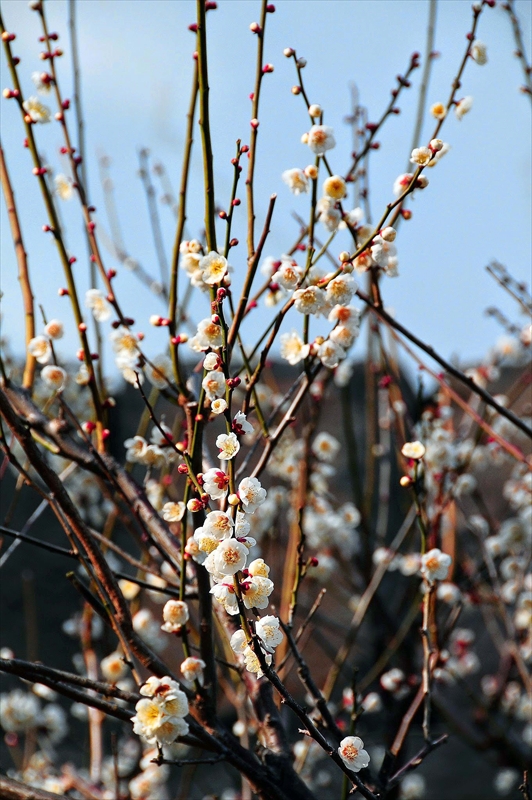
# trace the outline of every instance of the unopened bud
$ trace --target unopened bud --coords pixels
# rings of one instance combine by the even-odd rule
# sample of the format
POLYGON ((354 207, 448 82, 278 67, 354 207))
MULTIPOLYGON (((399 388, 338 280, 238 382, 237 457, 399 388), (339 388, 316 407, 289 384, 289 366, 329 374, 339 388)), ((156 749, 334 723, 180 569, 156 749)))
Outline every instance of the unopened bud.
POLYGON ((268 73, 272 73, 274 72, 274 68, 273 64, 269 63, 268 63, 263 66, 262 71, 264 74, 268 73))
POLYGON ((440 139, 437 138, 432 140, 431 141, 429 145, 430 149, 434 152, 438 152, 443 148, 444 142, 440 139))
POLYGON ((349 261, 350 259, 350 253, 346 251, 342 251, 339 255, 339 258, 340 262, 345 263, 349 261))
POLYGON ((313 118, 319 117, 321 115, 322 111, 321 106, 318 104, 311 104, 308 109, 308 111, 309 115, 313 118))
POLYGON ((289 58, 295 55, 295 50, 292 48, 288 47, 283 50, 283 53, 285 57, 289 58))
POLYGON ((405 475, 401 477, 400 481, 400 485, 405 488, 409 487, 413 484, 413 480, 409 476, 405 475))
POLYGON ((250 121, 250 123, 251 127, 256 130, 259 126, 260 124, 258 119, 254 118, 250 121))
POLYGON ((381 230, 381 236, 385 241, 389 242, 393 242, 396 238, 396 231, 393 227, 389 226, 381 230))
POLYGON ((229 495, 228 500, 228 504, 232 506, 235 506, 239 504, 240 500, 238 494, 233 493, 229 495))
POLYGON ((158 315, 154 315, 156 314, 150 316, 149 320, 149 324, 153 325, 153 326, 157 327, 161 326, 162 322, 162 318, 158 315))
POLYGON ((259 24, 256 22, 252 22, 249 27, 251 32, 257 34, 261 33, 261 28, 259 24))
POLYGON ((307 166, 304 170, 305 175, 309 178, 313 180, 317 179, 318 175, 318 168, 314 165, 312 164, 307 166))
POLYGON ((294 86, 293 86, 291 90, 292 94, 297 95, 299 95, 301 92, 302 91, 300 86, 296 85, 294 86))
POLYGON ((203 505, 199 499, 193 498, 194 499, 190 499, 187 503, 187 508, 190 512, 195 513, 201 511, 203 507, 203 505))

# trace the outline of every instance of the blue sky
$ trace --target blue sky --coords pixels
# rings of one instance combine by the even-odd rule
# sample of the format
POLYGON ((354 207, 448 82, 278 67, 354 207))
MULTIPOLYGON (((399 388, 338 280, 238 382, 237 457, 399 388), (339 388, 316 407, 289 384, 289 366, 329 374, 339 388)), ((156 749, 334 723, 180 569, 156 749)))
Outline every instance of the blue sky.
MULTIPOLYGON (((489 63, 483 67, 468 63, 461 93, 474 96, 474 108, 460 123, 452 114, 440 134, 453 148, 441 163, 428 173, 431 185, 413 201, 414 219, 402 225, 397 240, 400 278, 383 280, 383 296, 398 318, 447 357, 458 352, 464 361, 480 357, 501 333, 495 322, 484 315, 485 307, 496 304, 512 318, 518 318, 515 307, 486 273, 484 267, 493 257, 505 263, 517 279, 530 280, 531 243, 530 228, 530 101, 518 91, 523 81, 507 14, 497 7, 483 13, 477 34, 488 46, 489 63)), ((272 229, 264 254, 278 257, 290 247, 299 232, 290 211, 308 216, 308 197, 291 195, 281 180, 283 169, 310 164, 310 151, 299 140, 310 125, 302 99, 290 94, 296 79, 292 62, 284 58, 281 50, 290 45, 309 61, 304 73, 309 99, 324 106, 325 121, 334 127, 337 145, 329 160, 335 172, 344 172, 349 162, 352 134, 342 118, 349 112, 349 83, 355 82, 371 119, 376 119, 386 105, 397 74, 405 70, 414 49, 423 52, 429 3, 425 0, 280 0, 267 22, 264 57, 276 67, 263 81, 256 188, 257 226, 260 230, 271 192, 279 193, 272 229)), ((100 226, 107 227, 95 155, 102 151, 109 155, 126 248, 153 275, 158 275, 144 193, 137 173, 139 147, 149 147, 153 160, 163 162, 177 192, 195 39, 186 26, 194 21, 195 3, 188 0, 79 0, 78 15, 90 192, 100 226)), ((255 0, 220 0, 218 10, 208 15, 209 61, 217 203, 225 207, 230 190, 235 139, 248 140, 256 42, 248 25, 259 18, 260 4, 255 0)), ((57 288, 64 283, 53 244, 40 230, 46 218, 27 152, 21 148, 23 130, 15 103, 2 100, 1 134, 21 216, 35 294, 49 315, 71 321, 66 301, 57 297, 57 288)), ((400 97, 401 115, 391 118, 378 138, 382 147, 371 155, 371 208, 376 219, 392 197, 392 182, 405 168, 410 148, 421 69, 417 71, 412 88, 400 97)), ((466 0, 439 0, 435 49, 442 54, 434 63, 428 95, 429 103, 445 99, 464 50, 472 5, 466 0)), ((21 57, 20 74, 26 95, 32 93, 31 73, 39 69, 38 18, 23 0, 2 0, 6 26, 17 34, 14 52, 21 57)), ((3 332, 16 352, 23 349, 22 309, 12 246, 2 203, 2 246, 3 332)), ((148 329, 148 314, 165 310, 130 274, 121 272, 115 285, 123 306, 147 333, 147 350, 153 355, 165 349, 164 331, 148 329)), ((45 0, 51 30, 58 30, 65 55, 58 67, 64 95, 70 96, 72 83, 65 0, 45 0)), ((61 205, 70 251, 77 255, 81 287, 86 288, 86 257, 76 200, 61 205)), ((195 236, 203 226, 201 148, 194 147, 188 217, 190 234, 195 236)), ((53 124, 37 128, 39 147, 57 172, 68 171, 59 154, 60 126, 53 124)), ((236 286, 245 264, 245 203, 236 216, 235 235, 243 242, 232 254, 236 286)), ((532 3, 517 0, 516 7, 529 51, 532 3)), ((175 222, 168 208, 160 208, 166 250, 171 252, 175 222)), ((252 328, 266 324, 272 311, 259 311, 252 328)), ((425 144, 434 122, 427 116, 420 144, 425 144)), ((197 318, 209 313, 205 299, 197 300, 197 318)), ((331 251, 336 254, 349 244, 338 237, 331 251)), ((10 84, 2 55, 2 87, 10 84)), ((71 358, 66 339, 59 350, 71 358)), ((117 266, 106 253, 106 266, 117 266)))

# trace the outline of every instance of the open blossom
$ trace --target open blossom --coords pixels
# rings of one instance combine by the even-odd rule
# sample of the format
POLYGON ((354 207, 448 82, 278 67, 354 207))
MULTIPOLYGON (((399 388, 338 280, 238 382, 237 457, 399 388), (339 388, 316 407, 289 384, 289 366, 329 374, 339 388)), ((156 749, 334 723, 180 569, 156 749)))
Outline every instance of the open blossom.
POLYGON ((437 548, 433 548, 421 557, 421 573, 430 584, 437 580, 445 580, 448 574, 449 568, 452 562, 452 557, 437 548))
POLYGON ((170 633, 179 631, 182 626, 189 620, 189 613, 187 604, 183 601, 171 599, 167 602, 163 609, 163 618, 164 624, 161 626, 162 630, 170 633))
POLYGON ((335 459, 341 447, 340 442, 334 437, 326 432, 321 432, 316 437, 312 445, 312 450, 316 457, 321 460, 328 463, 332 463, 335 459))
POLYGON ((259 506, 265 502, 267 494, 266 490, 262 487, 260 482, 257 478, 251 477, 245 477, 240 483, 238 487, 238 495, 244 506, 244 510, 248 513, 253 514, 259 506))
POLYGON ((473 59, 477 64, 481 65, 485 65, 488 61, 487 54, 487 47, 481 40, 475 39, 471 45, 470 54, 473 59))
POLYGON ((358 330, 360 326, 360 310, 353 306, 342 306, 338 305, 331 310, 328 316, 328 320, 332 322, 337 321, 342 325, 350 328, 353 330, 358 330))
POLYGON ((336 206, 336 201, 326 195, 317 202, 317 210, 319 213, 319 220, 329 232, 333 232, 337 230, 341 221, 341 212, 336 206))
POLYGON ((260 575, 256 575, 246 579, 242 585, 242 596, 244 604, 248 609, 255 608, 263 609, 267 607, 269 602, 268 598, 273 591, 274 585, 270 579, 260 575))
POLYGON ((357 288, 357 283, 349 273, 345 275, 340 275, 329 282, 326 291, 326 296, 327 302, 333 305, 348 305, 357 288))
POLYGON ((128 668, 121 653, 115 651, 101 661, 100 665, 102 674, 105 680, 115 683, 123 679, 128 673, 128 668))
POLYGON ((202 474, 203 485, 203 489, 209 496, 213 500, 221 499, 227 495, 229 483, 229 477, 223 470, 212 468, 202 474))
POLYGON ((202 257, 199 263, 199 268, 202 272, 202 279, 206 284, 213 285, 222 281, 228 270, 228 264, 226 258, 222 255, 214 251, 210 251, 206 256, 202 257))
POLYGON ((437 102, 432 105, 430 110, 433 117, 439 120, 443 120, 446 115, 446 108, 444 104, 440 102, 437 102))
POLYGON ((285 333, 280 336, 280 351, 281 357, 288 361, 288 364, 295 365, 308 356, 309 352, 309 345, 304 343, 295 330, 290 333, 285 333))
POLYGON ((235 615, 239 613, 238 603, 234 588, 231 584, 223 583, 217 583, 211 588, 210 592, 223 607, 228 614, 235 615))
POLYGON ((358 772, 369 765, 370 757, 368 753, 364 748, 364 742, 360 737, 354 736, 348 736, 341 740, 340 745, 338 749, 338 753, 346 766, 354 772, 358 772))
POLYGON ((73 186, 71 181, 68 177, 63 174, 59 174, 54 178, 55 192, 62 200, 67 201, 71 199, 73 195, 73 186))
POLYGON ((345 359, 346 353, 344 349, 333 341, 329 339, 322 343, 318 348, 317 355, 324 366, 333 369, 337 367, 341 360, 345 359))
POLYGON ((44 330, 44 335, 53 340, 57 340, 62 338, 64 334, 64 327, 61 321, 56 319, 52 319, 45 325, 44 330))
POLYGON ((180 666, 180 670, 185 680, 189 681, 193 681, 197 680, 200 685, 203 685, 203 670, 205 669, 206 665, 204 661, 198 657, 190 656, 185 659, 180 666))
POLYGON ((148 446, 146 440, 142 437, 138 435, 134 437, 126 440, 123 445, 127 448, 126 455, 126 461, 130 463, 142 463, 148 446))
POLYGON ((183 501, 179 501, 177 502, 171 502, 165 503, 161 511, 161 515, 166 521, 171 522, 176 522, 180 521, 183 517, 185 512, 186 507, 183 501))
POLYGON ((249 574, 253 577, 255 576, 268 577, 270 572, 270 567, 266 564, 262 558, 257 558, 251 562, 248 566, 248 570, 249 574))
POLYGON ((196 336, 188 340, 190 346, 195 350, 206 350, 210 348, 218 348, 222 346, 222 329, 220 325, 213 322, 211 318, 205 318, 198 323, 196 336))
POLYGON ((231 536, 234 525, 233 519, 231 517, 228 513, 216 510, 207 514, 203 526, 203 530, 213 535, 219 540, 227 538, 231 536))
POLYGON ((473 104, 473 96, 466 96, 458 102, 455 106, 455 115, 460 121, 466 113, 467 114, 471 109, 473 104))
POLYGON ((41 372, 41 377, 45 384, 56 391, 61 391, 65 386, 67 379, 67 374, 65 370, 59 366, 53 365, 46 365, 41 372))
POLYGON ((234 575, 245 567, 248 554, 248 550, 246 546, 234 538, 230 538, 222 541, 219 545, 207 558, 204 565, 207 570, 212 573, 218 573, 221 575, 234 575))
POLYGON ((113 349, 117 355, 117 362, 121 370, 127 363, 131 368, 136 364, 139 354, 137 337, 125 327, 121 326, 110 333, 110 339, 112 343, 113 349))
POLYGON ((415 164, 422 166, 426 166, 429 162, 433 156, 433 152, 427 147, 420 147, 412 150, 410 161, 415 164))
POLYGON ((152 744, 170 744, 179 736, 185 735, 188 731, 188 725, 183 719, 188 713, 188 702, 185 694, 181 691, 177 682, 166 676, 161 679, 151 677, 139 690, 143 697, 135 706, 136 714, 132 719, 134 732, 142 737, 152 744))
POLYGON ((336 143, 333 130, 330 126, 322 125, 313 125, 308 134, 307 143, 312 152, 318 155, 322 155, 327 151, 335 147, 336 143))
POLYGON ((404 444, 401 450, 402 455, 409 459, 418 460, 422 459, 424 457, 426 450, 425 446, 419 441, 412 442, 408 442, 404 444))
POLYGON ((217 457, 221 460, 230 460, 236 456, 240 449, 240 444, 237 437, 233 432, 229 434, 220 434, 216 440, 216 446, 221 450, 217 457))
POLYGON ((24 110, 34 123, 48 123, 51 119, 51 113, 49 108, 40 102, 36 96, 32 96, 23 102, 23 106, 24 110))
POLYGON ((346 184, 344 179, 338 175, 332 175, 325 180, 323 186, 323 191, 325 195, 334 199, 335 200, 340 200, 346 195, 346 184))
POLYGON ((232 424, 233 430, 237 435, 241 435, 253 433, 254 430, 252 425, 247 420, 246 415, 242 412, 238 411, 235 416, 232 424))
POLYGON ((264 644, 265 648, 268 652, 273 653, 275 649, 282 641, 284 637, 283 631, 281 630, 279 618, 272 615, 267 615, 256 621, 256 632, 264 644))
POLYGON ((172 364, 167 355, 158 355, 152 360, 151 364, 146 364, 144 368, 145 374, 152 385, 159 389, 165 389, 172 380, 172 364))
POLYGON ((287 185, 291 192, 298 196, 301 193, 307 193, 309 188, 309 182, 304 170, 297 168, 285 170, 282 174, 282 180, 287 185))
POLYGON ((296 310, 303 314, 315 314, 321 310, 325 304, 326 300, 325 293, 322 289, 312 285, 295 291, 293 296, 296 310))
POLYGON ((85 307, 91 309, 94 317, 99 322, 103 322, 109 319, 111 315, 111 307, 104 294, 101 290, 95 289, 89 289, 85 295, 85 307))
POLYGON ((329 339, 336 344, 345 350, 349 348, 357 337, 359 333, 358 329, 353 329, 347 326, 337 326, 330 334, 329 339))
POLYGON ((283 289, 290 290, 294 290, 301 279, 302 275, 301 269, 289 258, 283 257, 281 260, 281 264, 277 271, 272 275, 272 283, 278 283, 283 289))
POLYGON ((219 398, 211 402, 211 412, 216 415, 223 413, 228 407, 226 400, 222 398, 219 398))
POLYGON ((30 340, 27 347, 29 354, 35 357, 38 362, 42 364, 46 364, 51 359, 52 353, 51 345, 49 339, 45 336, 39 335, 30 340))
POLYGON ((202 382, 202 386, 208 399, 212 401, 223 396, 226 390, 226 383, 224 374, 220 371, 211 371, 206 374, 202 382))

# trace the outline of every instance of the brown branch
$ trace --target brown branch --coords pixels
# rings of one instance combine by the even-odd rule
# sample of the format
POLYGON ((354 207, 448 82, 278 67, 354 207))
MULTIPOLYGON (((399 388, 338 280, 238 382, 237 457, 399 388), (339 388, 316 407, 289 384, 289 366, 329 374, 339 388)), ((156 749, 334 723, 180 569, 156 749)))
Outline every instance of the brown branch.
MULTIPOLYGON (((18 276, 21 288, 25 317, 25 347, 35 335, 34 304, 27 261, 27 256, 23 241, 15 200, 14 194, 9 177, 3 149, 0 144, 0 177, 8 214, 18 267, 18 276)), ((35 357, 27 352, 22 384, 23 388, 31 391, 33 384, 36 361, 35 357)))
POLYGON ((49 792, 44 790, 29 786, 0 774, 0 797, 4 800, 57 800, 59 794, 49 792))

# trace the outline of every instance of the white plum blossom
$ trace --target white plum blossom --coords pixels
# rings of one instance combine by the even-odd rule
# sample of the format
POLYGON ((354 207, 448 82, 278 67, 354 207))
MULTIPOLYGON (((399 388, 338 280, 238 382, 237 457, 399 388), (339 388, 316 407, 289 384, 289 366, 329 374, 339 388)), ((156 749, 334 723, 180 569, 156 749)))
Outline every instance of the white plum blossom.
POLYGON ((466 96, 459 101, 455 106, 455 115, 460 121, 466 113, 467 114, 471 109, 473 105, 473 96, 466 96))
POLYGON ((238 495, 244 506, 245 512, 252 514, 265 502, 267 494, 266 490, 262 487, 260 482, 257 478, 251 477, 245 477, 240 483, 238 487, 238 495))
POLYGON ((61 339, 64 334, 64 326, 61 321, 56 319, 52 319, 45 325, 44 330, 44 335, 50 339, 55 340, 61 339))
POLYGON ((332 369, 337 367, 341 360, 345 358, 346 354, 345 350, 339 345, 330 339, 325 341, 318 347, 317 354, 318 357, 324 366, 332 369))
POLYGON ((303 314, 315 314, 323 308, 326 302, 325 292, 321 289, 312 285, 305 288, 302 288, 295 291, 293 297, 296 310, 303 314))
POLYGON ((452 560, 451 556, 441 551, 437 548, 433 548, 421 557, 421 573, 431 585, 436 580, 444 580, 447 576, 452 560))
POLYGON ((183 501, 176 502, 169 502, 165 503, 161 511, 161 515, 163 519, 169 522, 178 522, 183 518, 186 508, 186 507, 183 501))
POLYGON ((219 545, 207 558, 204 565, 207 571, 224 575, 234 575, 245 567, 248 554, 248 550, 246 546, 234 538, 223 540, 219 545))
POLYGON ((228 269, 228 264, 226 258, 213 250, 199 260, 199 268, 202 273, 202 278, 205 283, 209 285, 213 285, 221 282, 227 273, 228 269))
POLYGON ((262 641, 267 652, 272 653, 274 652, 276 647, 281 643, 284 637, 283 631, 281 630, 279 618, 272 615, 268 615, 261 618, 256 621, 256 632, 262 641))
POLYGON ((96 289, 89 289, 85 295, 85 307, 91 310, 95 319, 99 322, 105 322, 111 317, 112 309, 103 291, 96 289))
POLYGON ((135 706, 136 714, 132 719, 134 732, 142 737, 149 743, 163 745, 172 743, 177 737, 188 734, 188 725, 184 719, 188 712, 188 702, 185 694, 181 690, 177 682, 166 676, 161 679, 151 677, 139 690, 143 697, 135 706))
POLYGON ((246 415, 242 412, 238 411, 235 416, 233 420, 233 430, 236 434, 241 435, 250 434, 254 432, 254 428, 247 420, 246 415))
POLYGON ((220 325, 212 321, 212 318, 205 318, 198 323, 196 335, 188 340, 189 347, 198 352, 212 348, 218 348, 222 346, 222 329, 220 325))
POLYGON ((235 615, 239 613, 238 602, 236 595, 234 591, 234 587, 230 584, 224 583, 217 583, 211 588, 210 592, 223 607, 228 614, 235 615))
POLYGON ((333 175, 324 180, 323 189, 324 195, 332 198, 335 200, 342 200, 346 193, 346 182, 340 175, 333 175))
POLYGON ((401 195, 409 186, 413 176, 412 173, 405 173, 398 176, 394 183, 393 188, 393 192, 395 196, 401 195))
POLYGON ((211 402, 211 412, 216 415, 218 415, 222 413, 228 408, 228 404, 224 398, 218 398, 211 402))
POLYGON ((148 444, 142 436, 137 435, 132 438, 128 439, 124 442, 124 446, 127 448, 126 455, 126 461, 130 463, 142 463, 148 446, 148 444))
POLYGON ((299 168, 286 169, 282 174, 282 180, 288 187, 293 194, 298 195, 302 193, 307 193, 309 189, 309 181, 304 171, 299 168))
POLYGON ((326 291, 326 298, 328 303, 334 306, 340 305, 344 306, 348 305, 357 288, 357 284, 353 277, 349 274, 340 275, 329 282, 326 291))
POLYGON ((38 716, 40 711, 40 707, 38 699, 32 694, 19 689, 15 689, 7 694, 0 694, 0 723, 6 732, 24 732, 37 725, 38 716))
POLYGON ((333 232, 337 230, 341 221, 341 212, 336 206, 336 201, 330 197, 324 196, 317 202, 317 209, 319 216, 319 220, 329 232, 333 232))
POLYGON ((273 583, 269 578, 259 575, 255 575, 250 578, 247 578, 242 585, 242 598, 245 606, 250 609, 255 608, 263 609, 267 607, 269 602, 268 598, 273 591, 274 587, 273 583))
POLYGON ((368 753, 364 748, 364 742, 360 737, 354 736, 347 736, 341 740, 340 745, 338 749, 338 753, 344 764, 352 771, 357 772, 369 765, 370 757, 368 753))
POLYGON ((37 123, 47 123, 51 121, 51 113, 49 108, 40 102, 40 100, 35 96, 31 96, 23 102, 23 108, 26 113, 31 119, 32 122, 37 123))
POLYGON ((116 683, 121 680, 127 675, 129 670, 124 660, 123 655, 119 652, 115 651, 108 656, 102 659, 100 666, 104 679, 112 683, 116 683))
POLYGON ((42 95, 46 95, 50 94, 52 86, 52 82, 47 74, 36 71, 31 74, 31 79, 33 83, 38 94, 42 95))
POLYGON ((52 356, 52 350, 50 341, 47 336, 39 335, 29 340, 27 347, 28 353, 36 359, 38 363, 47 364, 50 360, 52 356))
POLYGON ((316 457, 322 461, 332 464, 339 452, 341 447, 340 442, 334 437, 326 432, 321 432, 315 438, 312 445, 312 450, 316 457))
POLYGON ((213 535, 219 540, 227 538, 231 536, 234 525, 232 517, 226 512, 216 510, 210 512, 206 517, 203 526, 204 531, 213 535))
POLYGON ((169 358, 165 355, 159 355, 152 359, 151 364, 146 363, 144 370, 147 377, 152 385, 159 389, 165 389, 172 380, 172 364, 169 358))
POLYGON ((68 377, 66 372, 62 367, 54 365, 46 365, 41 372, 41 377, 44 383, 51 388, 57 391, 61 391, 64 387, 68 377))
POLYGON ((235 433, 231 433, 227 434, 220 434, 216 440, 216 446, 221 450, 217 457, 221 460, 230 460, 236 456, 240 449, 240 444, 235 433))
POLYGON ((277 283, 284 289, 289 291, 295 289, 301 279, 303 273, 299 267, 290 258, 281 258, 281 264, 276 272, 272 275, 272 282, 277 283))
POLYGON ((186 681, 195 681, 197 680, 200 685, 203 685, 203 671, 206 666, 205 662, 201 659, 193 656, 189 656, 180 664, 180 670, 183 676, 186 681))
POLYGON ((170 633, 179 631, 183 625, 185 625, 189 618, 189 613, 187 604, 183 601, 173 599, 168 601, 167 601, 163 609, 163 619, 164 623, 161 627, 162 630, 170 633))
POLYGON ((424 146, 417 148, 413 149, 411 155, 410 160, 411 162, 420 166, 426 166, 429 162, 433 155, 433 151, 429 148, 424 146))
POLYGON ((335 147, 336 143, 334 136, 334 132, 332 127, 324 125, 313 125, 308 133, 307 144, 314 154, 318 155, 322 155, 327 151, 335 147))
POLYGON ((68 177, 63 174, 58 174, 54 179, 55 192, 61 200, 67 201, 71 199, 73 195, 73 185, 71 181, 68 177))
POLYGON ((309 344, 305 344, 296 331, 282 334, 280 338, 280 351, 281 357, 285 359, 290 365, 294 366, 308 356, 310 348, 309 344))
POLYGON ((470 54, 472 58, 477 64, 481 65, 485 65, 488 61, 487 52, 487 46, 481 40, 475 39, 472 44, 470 50, 470 54))
POLYGON ((212 468, 202 474, 203 486, 204 491, 208 494, 211 499, 215 500, 224 498, 228 494, 229 481, 229 477, 223 470, 212 468))
POLYGON ((208 399, 212 401, 216 399, 224 396, 226 389, 226 382, 224 373, 220 371, 211 371, 206 374, 202 382, 202 386, 208 399))
POLYGON ((266 564, 262 558, 257 558, 251 562, 248 566, 248 571, 252 577, 259 576, 268 578, 270 571, 270 567, 266 564))
POLYGON ((421 460, 424 456, 426 452, 426 448, 422 443, 418 441, 408 442, 404 444, 401 450, 402 455, 406 458, 414 460, 421 460))

